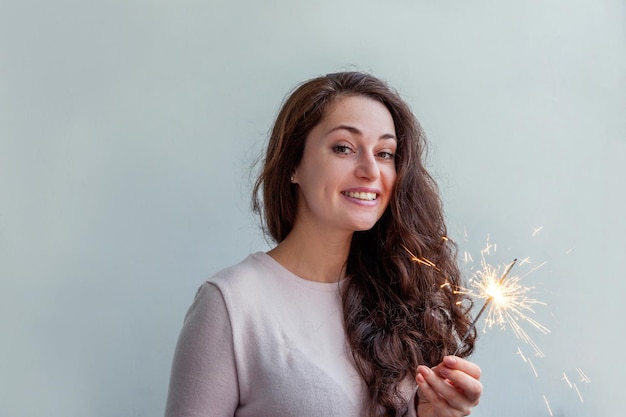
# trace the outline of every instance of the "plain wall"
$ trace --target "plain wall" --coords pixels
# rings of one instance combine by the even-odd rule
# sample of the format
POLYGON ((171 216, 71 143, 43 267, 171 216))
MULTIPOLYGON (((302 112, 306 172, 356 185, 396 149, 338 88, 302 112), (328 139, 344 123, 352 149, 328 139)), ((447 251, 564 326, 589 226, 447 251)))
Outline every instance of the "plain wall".
POLYGON ((548 336, 528 329, 546 356, 537 358, 509 329, 490 328, 480 339, 474 359, 483 368, 485 393, 473 416, 548 416, 547 400, 554 416, 622 416, 625 331, 620 309, 626 288, 624 268, 626 149, 626 3, 618 0, 478 1, 220 1, 58 1, 29 0, 0 2, 0 417, 81 416, 162 416, 172 355, 182 319, 200 283, 216 271, 268 246, 249 208, 252 168, 283 97, 298 83, 313 76, 345 69, 363 69, 389 81, 411 105, 431 140, 429 165, 441 187, 451 237, 476 260, 463 266, 469 277, 487 240, 498 244, 488 261, 497 265, 528 256, 533 263, 515 267, 533 298, 546 302, 531 315, 552 330, 548 336), (530 357, 537 373, 517 353, 518 347, 530 357), (562 375, 577 383, 584 403, 562 375), (592 380, 581 382, 578 367, 592 380), (545 266, 526 276, 532 267, 544 262, 545 266))

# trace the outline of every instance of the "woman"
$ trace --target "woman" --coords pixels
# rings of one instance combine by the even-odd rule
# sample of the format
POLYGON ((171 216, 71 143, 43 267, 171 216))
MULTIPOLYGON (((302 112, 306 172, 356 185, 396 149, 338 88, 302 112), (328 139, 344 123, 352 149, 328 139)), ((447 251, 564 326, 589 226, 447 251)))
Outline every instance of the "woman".
POLYGON ((317 416, 397 416, 448 417, 468 415, 481 396, 480 368, 463 358, 473 351, 474 333, 458 347, 459 339, 469 328, 468 301, 450 289, 461 284, 453 248, 445 237, 445 226, 437 188, 422 162, 426 142, 418 123, 399 95, 377 78, 360 72, 342 72, 313 79, 299 86, 284 103, 273 128, 261 173, 254 187, 253 208, 261 216, 265 231, 278 245, 267 253, 254 253, 239 264, 223 270, 202 285, 186 317, 173 363, 166 416, 317 416))

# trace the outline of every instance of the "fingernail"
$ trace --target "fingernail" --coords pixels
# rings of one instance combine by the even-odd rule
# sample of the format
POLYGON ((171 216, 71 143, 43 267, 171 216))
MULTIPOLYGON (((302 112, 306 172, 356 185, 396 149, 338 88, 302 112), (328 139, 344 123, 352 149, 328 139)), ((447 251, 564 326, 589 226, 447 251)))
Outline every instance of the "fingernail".
POLYGON ((457 362, 457 361, 456 357, 452 356, 447 356, 443 358, 446 365, 450 365, 451 366, 455 365, 457 362))
POLYGON ((429 375, 431 371, 430 368, 429 368, 425 366, 422 366, 418 367, 418 369, 421 374, 425 376, 429 375))

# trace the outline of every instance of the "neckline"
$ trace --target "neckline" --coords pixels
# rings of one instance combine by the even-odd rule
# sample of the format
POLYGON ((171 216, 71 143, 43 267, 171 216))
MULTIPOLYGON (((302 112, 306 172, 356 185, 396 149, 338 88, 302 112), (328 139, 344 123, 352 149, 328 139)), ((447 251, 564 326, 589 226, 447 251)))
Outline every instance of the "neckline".
POLYGON ((329 292, 335 292, 342 289, 346 286, 349 279, 345 278, 336 282, 319 282, 306 279, 299 276, 290 271, 268 254, 265 252, 260 251, 251 255, 271 268, 280 272, 280 275, 291 281, 303 286, 320 291, 329 292))

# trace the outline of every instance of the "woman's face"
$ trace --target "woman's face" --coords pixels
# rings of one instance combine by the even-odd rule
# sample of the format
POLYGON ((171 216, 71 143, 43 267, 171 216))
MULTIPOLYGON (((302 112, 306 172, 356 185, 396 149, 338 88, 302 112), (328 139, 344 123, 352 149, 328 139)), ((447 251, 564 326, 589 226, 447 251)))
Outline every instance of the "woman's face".
POLYGON ((299 185, 298 210, 295 222, 306 222, 318 231, 327 230, 363 231, 372 228, 382 215, 388 205, 396 178, 395 155, 397 144, 395 128, 391 114, 383 104, 365 96, 348 96, 338 100, 329 107, 325 116, 307 135, 302 159, 293 176, 293 182, 299 185))

